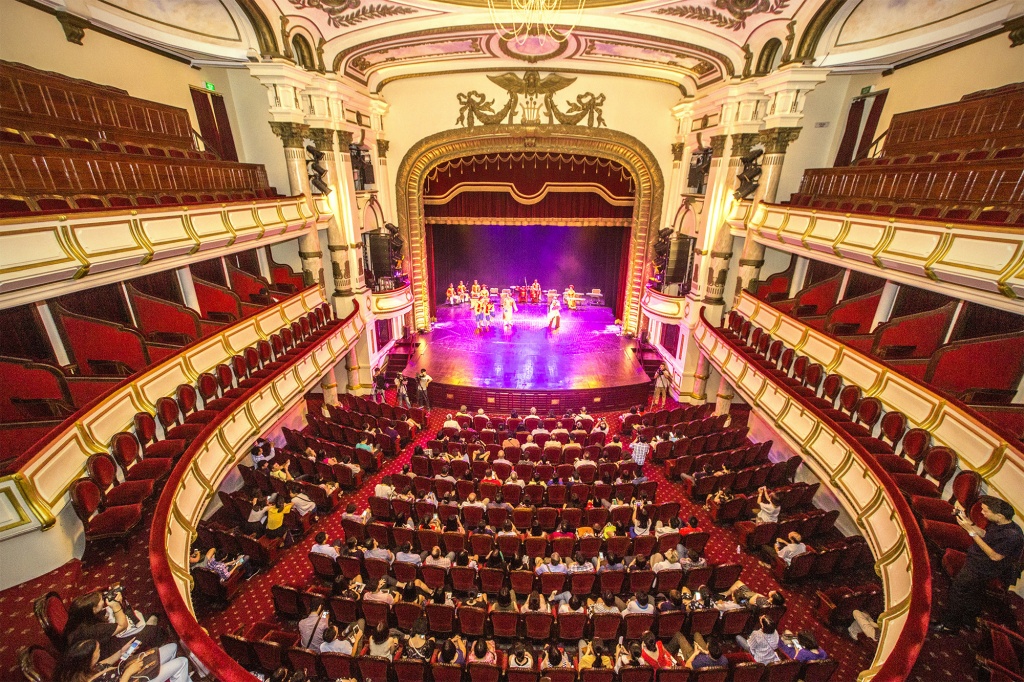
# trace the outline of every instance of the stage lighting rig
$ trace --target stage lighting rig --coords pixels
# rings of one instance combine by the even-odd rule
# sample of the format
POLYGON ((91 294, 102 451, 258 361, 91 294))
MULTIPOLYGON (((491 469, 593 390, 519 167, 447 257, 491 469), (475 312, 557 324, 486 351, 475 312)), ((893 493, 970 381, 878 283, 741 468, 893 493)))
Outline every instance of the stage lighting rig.
POLYGON ((318 149, 312 144, 306 146, 306 152, 311 156, 307 160, 307 171, 311 186, 317 190, 320 194, 327 195, 331 193, 331 189, 326 182, 327 169, 321 163, 326 155, 318 149))
POLYGON ((759 186, 758 180, 762 173, 762 169, 758 161, 765 151, 760 147, 755 147, 740 159, 743 164, 743 170, 737 175, 740 185, 734 193, 734 197, 738 200, 742 200, 747 198, 753 194, 759 186))

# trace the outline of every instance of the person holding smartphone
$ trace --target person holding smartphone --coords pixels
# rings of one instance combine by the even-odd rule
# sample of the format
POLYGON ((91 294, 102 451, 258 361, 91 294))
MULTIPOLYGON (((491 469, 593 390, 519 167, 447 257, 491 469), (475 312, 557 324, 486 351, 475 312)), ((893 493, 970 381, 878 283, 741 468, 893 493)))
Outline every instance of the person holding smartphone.
MULTIPOLYGON (((120 657, 132 647, 132 642, 126 643, 122 648, 106 658, 101 658, 101 645, 96 639, 84 639, 73 644, 68 648, 54 673, 53 680, 57 682, 132 682, 134 676, 140 673, 148 665, 144 654, 136 654, 122 662, 120 657)), ((188 682, 190 678, 188 662, 185 657, 177 656, 177 645, 172 643, 158 648, 159 666, 154 675, 147 675, 148 682, 188 682)))

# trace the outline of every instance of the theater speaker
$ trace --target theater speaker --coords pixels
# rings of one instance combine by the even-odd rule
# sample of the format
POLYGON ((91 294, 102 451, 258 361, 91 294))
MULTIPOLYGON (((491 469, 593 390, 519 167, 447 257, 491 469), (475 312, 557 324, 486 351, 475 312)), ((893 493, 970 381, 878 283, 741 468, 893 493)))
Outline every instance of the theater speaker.
POLYGON ((363 234, 365 251, 368 255, 367 267, 376 278, 393 276, 391 252, 391 235, 385 231, 380 233, 367 233, 363 234))
POLYGON ((666 268, 664 286, 678 285, 678 295, 684 295, 689 293, 691 282, 691 274, 693 266, 696 238, 691 236, 677 234, 671 239, 669 255, 666 268))

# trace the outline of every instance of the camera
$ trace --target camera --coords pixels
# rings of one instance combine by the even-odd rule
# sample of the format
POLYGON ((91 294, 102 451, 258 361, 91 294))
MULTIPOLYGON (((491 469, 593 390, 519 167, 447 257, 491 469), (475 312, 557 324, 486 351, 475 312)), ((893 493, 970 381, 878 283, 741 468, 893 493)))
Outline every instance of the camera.
POLYGON ((106 601, 114 601, 119 594, 123 594, 123 587, 119 584, 115 584, 102 594, 106 601))

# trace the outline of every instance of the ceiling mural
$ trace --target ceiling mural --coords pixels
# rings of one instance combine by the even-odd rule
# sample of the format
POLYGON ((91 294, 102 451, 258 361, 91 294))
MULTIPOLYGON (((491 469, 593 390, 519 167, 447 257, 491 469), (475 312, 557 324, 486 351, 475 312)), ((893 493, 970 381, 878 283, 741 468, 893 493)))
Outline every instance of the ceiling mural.
POLYGON ((387 46, 386 44, 378 48, 366 46, 347 55, 344 68, 345 73, 352 76, 365 83, 368 76, 376 67, 414 61, 422 61, 473 56, 487 56, 482 47, 482 38, 477 36, 447 39, 437 38, 419 41, 413 41, 403 45, 387 46))
POLYGON ((840 47, 873 41, 929 26, 987 6, 1007 3, 996 0, 861 0, 842 24, 836 46, 840 47))
POLYGON ((139 19, 157 24, 166 29, 202 37, 233 42, 242 41, 241 33, 230 10, 225 5, 223 0, 99 0, 98 5, 106 9, 129 15, 134 19, 139 19))
POLYGON ((416 13, 417 9, 409 6, 374 3, 362 4, 361 0, 288 0, 292 5, 299 9, 313 8, 324 12, 327 17, 327 23, 334 28, 352 27, 359 23, 416 13))
POLYGON ((613 61, 620 60, 635 62, 647 65, 659 65, 688 72, 699 79, 717 71, 715 65, 708 61, 685 52, 665 48, 646 46, 619 40, 595 38, 588 37, 581 56, 597 60, 604 59, 613 61))
POLYGON ((756 15, 781 15, 789 6, 791 0, 714 0, 712 6, 688 4, 671 5, 654 9, 655 14, 680 18, 709 24, 732 31, 738 31, 747 28, 747 20, 756 15))

